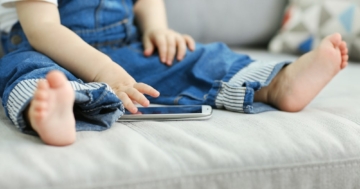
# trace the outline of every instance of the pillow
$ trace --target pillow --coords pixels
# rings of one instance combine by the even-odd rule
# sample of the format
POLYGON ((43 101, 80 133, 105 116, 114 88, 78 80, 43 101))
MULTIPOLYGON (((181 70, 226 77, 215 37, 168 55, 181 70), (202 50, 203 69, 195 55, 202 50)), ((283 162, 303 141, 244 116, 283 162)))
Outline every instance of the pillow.
POLYGON ((276 36, 271 41, 269 45, 270 51, 274 52, 305 53, 315 48, 324 37, 330 34, 337 32, 341 34, 348 45, 350 58, 356 60, 360 60, 360 0, 291 0, 285 12, 282 27, 276 36))

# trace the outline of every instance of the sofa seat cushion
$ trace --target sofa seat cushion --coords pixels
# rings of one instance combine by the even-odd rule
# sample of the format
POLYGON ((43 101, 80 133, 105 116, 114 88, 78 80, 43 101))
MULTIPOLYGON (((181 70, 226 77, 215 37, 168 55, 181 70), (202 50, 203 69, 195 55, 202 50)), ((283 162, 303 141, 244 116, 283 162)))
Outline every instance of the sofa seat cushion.
MULTIPOLYGON (((0 115, 0 188, 83 188, 119 188, 134 189, 149 188, 164 189, 235 188, 265 188, 269 189, 290 188, 321 188, 334 189, 360 188, 359 176, 360 172, 360 88, 357 81, 360 80, 360 64, 351 63, 343 72, 339 73, 311 104, 299 113, 290 113, 274 111, 253 115, 240 114, 216 109, 212 118, 205 121, 181 121, 159 122, 152 121, 136 122, 121 122, 114 124, 112 128, 103 132, 78 132, 76 144, 65 147, 54 147, 43 144, 39 138, 19 133, 5 116, 1 107, 0 115)), ((295 57, 269 54, 261 51, 246 51, 258 59, 275 60, 294 59, 295 57)))

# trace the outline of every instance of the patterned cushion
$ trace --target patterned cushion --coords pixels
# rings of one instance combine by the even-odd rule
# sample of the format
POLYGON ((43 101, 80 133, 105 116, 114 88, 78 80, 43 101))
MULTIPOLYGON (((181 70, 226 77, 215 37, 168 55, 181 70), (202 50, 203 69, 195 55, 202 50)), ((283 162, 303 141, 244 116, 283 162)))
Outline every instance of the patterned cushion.
POLYGON ((360 60, 360 0, 292 0, 287 7, 283 21, 282 27, 277 35, 271 40, 269 47, 272 52, 306 53, 318 45, 322 38, 332 33, 339 32, 348 44, 350 57, 354 59, 360 60))

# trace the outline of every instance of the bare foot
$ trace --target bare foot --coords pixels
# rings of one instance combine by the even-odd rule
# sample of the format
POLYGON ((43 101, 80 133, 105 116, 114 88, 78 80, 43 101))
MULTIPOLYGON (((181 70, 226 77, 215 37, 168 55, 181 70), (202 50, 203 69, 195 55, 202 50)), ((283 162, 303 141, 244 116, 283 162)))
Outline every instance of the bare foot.
POLYGON ((293 63, 282 69, 270 84, 269 86, 263 88, 255 93, 255 101, 267 103, 273 105, 283 111, 296 112, 302 110, 326 85, 339 71, 347 66, 348 62, 348 50, 345 43, 342 39, 340 34, 333 34, 325 38, 316 49, 304 55, 293 63))
POLYGON ((73 90, 70 84, 64 75, 58 71, 52 71, 47 75, 46 80, 39 81, 36 91, 28 109, 27 116, 32 127, 39 135, 43 142, 50 145, 61 146, 72 144, 75 140, 76 136, 75 123, 75 119, 73 113, 73 107, 75 95, 73 90))

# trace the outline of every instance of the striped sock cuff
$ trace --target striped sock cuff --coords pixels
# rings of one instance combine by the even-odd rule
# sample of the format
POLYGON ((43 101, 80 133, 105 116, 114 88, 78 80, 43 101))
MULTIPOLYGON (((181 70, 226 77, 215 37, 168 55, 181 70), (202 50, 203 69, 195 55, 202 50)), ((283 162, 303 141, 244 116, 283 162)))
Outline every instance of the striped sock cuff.
MULTIPOLYGON (((37 82, 38 84, 39 79, 27 79, 29 80, 24 80, 18 83, 12 90, 8 98, 5 108, 8 112, 9 117, 16 127, 21 130, 25 128, 26 124, 24 119, 22 113, 28 105, 33 97, 33 95, 37 87, 37 82)), ((74 91, 93 90, 102 88, 106 85, 106 90, 110 92, 115 94, 109 85, 105 83, 95 83, 97 82, 89 83, 82 83, 75 81, 69 81, 74 91)))
POLYGON ((219 108, 224 108, 231 111, 250 113, 253 107, 251 105, 253 101, 255 91, 262 87, 267 86, 284 65, 289 64, 286 62, 271 62, 257 61, 250 64, 246 67, 241 70, 232 77, 228 82, 224 82, 221 84, 221 88, 217 97, 216 96, 215 105, 219 108), (255 88, 252 86, 246 86, 245 83, 257 83, 257 87, 255 88))

